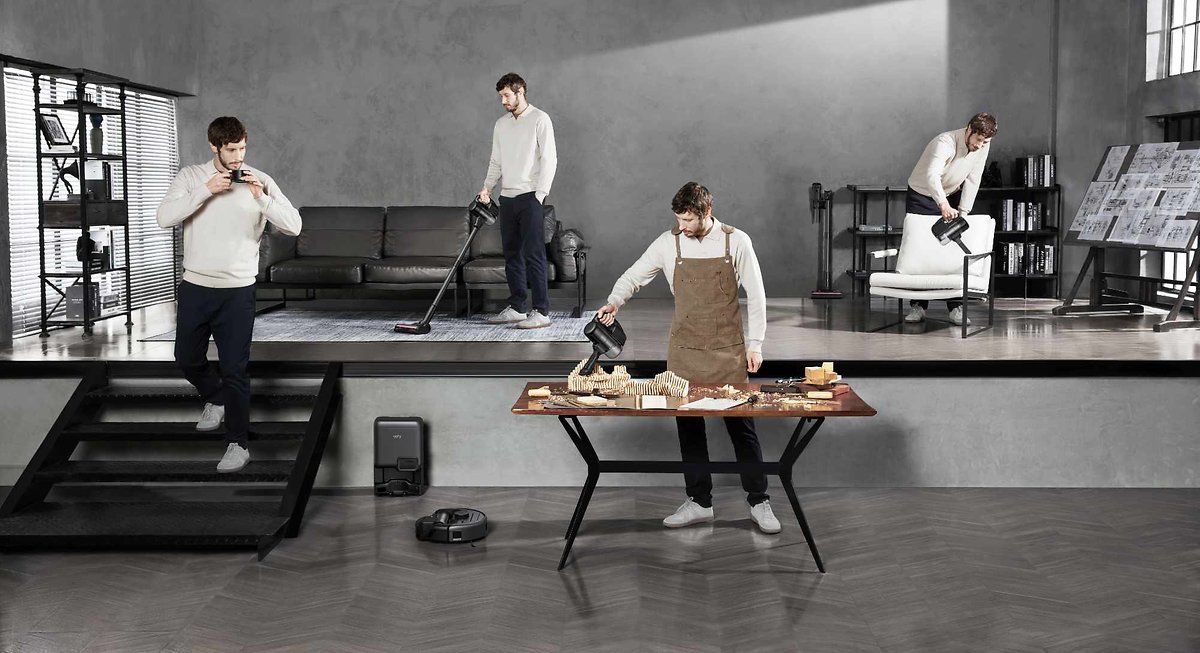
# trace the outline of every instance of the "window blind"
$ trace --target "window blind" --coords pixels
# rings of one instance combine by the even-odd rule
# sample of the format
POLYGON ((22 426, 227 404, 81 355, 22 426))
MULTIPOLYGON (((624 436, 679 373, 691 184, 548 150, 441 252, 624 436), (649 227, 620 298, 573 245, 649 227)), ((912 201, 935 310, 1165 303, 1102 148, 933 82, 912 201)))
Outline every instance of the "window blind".
MULTIPOLYGON (((125 126, 128 145, 124 170, 120 164, 111 165, 113 197, 120 197, 122 184, 128 175, 129 252, 125 252, 122 228, 112 228, 117 266, 130 262, 131 307, 136 308, 173 300, 176 278, 175 231, 158 228, 154 213, 179 167, 175 99, 127 90, 125 126)), ((7 151, 13 323, 13 337, 38 331, 40 312, 37 164, 35 159, 37 131, 35 124, 33 78, 26 70, 5 67, 4 121, 8 144, 7 151)), ((46 270, 79 269, 73 249, 79 230, 46 230, 46 270)), ((41 77, 41 102, 58 104, 75 95, 74 81, 41 77)), ((61 182, 56 185, 56 163, 46 160, 41 167, 45 199, 67 199, 67 190, 61 182)), ((119 154, 121 147, 121 120, 119 116, 103 117, 104 153, 119 154)), ((119 93, 116 88, 88 86, 93 100, 106 107, 120 107, 119 93)), ((76 114, 69 111, 57 111, 68 135, 76 132, 76 114)), ((124 306, 125 281, 121 272, 104 275, 119 293, 124 306)), ((58 301, 58 294, 47 288, 47 304, 50 308, 58 301)), ((69 165, 74 159, 57 159, 57 165, 69 165)), ((61 306, 51 317, 61 317, 65 307, 61 306)), ((84 138, 91 124, 83 125, 84 138)))

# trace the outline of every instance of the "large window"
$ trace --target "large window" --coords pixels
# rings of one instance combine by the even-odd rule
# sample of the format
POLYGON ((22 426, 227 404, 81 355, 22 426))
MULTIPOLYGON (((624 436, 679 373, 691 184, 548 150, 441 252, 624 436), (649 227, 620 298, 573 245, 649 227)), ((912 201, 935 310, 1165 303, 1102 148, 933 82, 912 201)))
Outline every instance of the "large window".
POLYGON ((1146 0, 1146 81, 1158 80, 1171 76, 1200 72, 1200 0, 1146 0))
POLYGON ((1198 12, 1198 4, 1200 0, 1170 0, 1168 32, 1168 49, 1167 76, 1176 75, 1200 71, 1200 19, 1198 12))
MULTIPOLYGON (((115 164, 112 168, 112 184, 118 195, 124 175, 128 175, 129 228, 130 252, 123 252, 123 235, 119 227, 112 230, 118 266, 123 265, 128 254, 133 309, 174 299, 175 274, 174 231, 158 228, 155 210, 179 168, 175 99, 127 90, 126 107, 127 171, 115 164)), ((4 109, 7 149, 13 324, 14 337, 37 331, 40 325, 41 296, 39 274, 38 200, 33 81, 29 72, 15 68, 4 68, 4 109)), ((48 270, 78 268, 73 245, 79 230, 56 232, 48 230, 45 263, 48 270)), ((42 102, 58 103, 74 96, 75 82, 42 77, 41 84, 42 102)), ((67 190, 56 172, 56 164, 46 161, 41 170, 46 199, 66 199, 67 190)), ((104 148, 107 153, 120 153, 121 144, 120 118, 104 118, 104 148)), ((92 88, 98 102, 106 106, 120 106, 116 89, 92 88)), ((117 272, 105 276, 124 303, 124 281, 117 272)), ((58 112, 68 135, 76 130, 75 113, 58 112)), ((48 289, 48 306, 53 306, 59 296, 48 289)), ((58 165, 68 165, 72 159, 59 159, 58 165)), ((64 309, 61 305, 55 315, 61 315, 64 309)))

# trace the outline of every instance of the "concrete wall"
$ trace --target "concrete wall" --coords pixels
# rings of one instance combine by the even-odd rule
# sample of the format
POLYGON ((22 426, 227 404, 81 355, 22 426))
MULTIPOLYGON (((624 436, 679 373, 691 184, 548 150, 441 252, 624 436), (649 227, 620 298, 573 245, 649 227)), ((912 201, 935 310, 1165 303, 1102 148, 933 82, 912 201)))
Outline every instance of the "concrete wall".
MULTIPOLYGON (((999 114, 1003 131, 993 150, 1000 159, 1049 148, 1052 3, 1036 0, 1001 3, 935 0, 832 2, 635 2, 412 2, 330 0, 316 4, 263 0, 252 13, 225 11, 227 3, 205 0, 201 26, 207 52, 199 71, 200 96, 180 104, 183 161, 207 158, 202 127, 215 115, 238 114, 250 127, 250 160, 272 173, 295 204, 465 203, 483 180, 493 121, 503 112, 493 91, 496 78, 514 69, 530 83, 530 99, 554 117, 561 161, 551 200, 566 223, 581 228, 590 241, 593 304, 656 234, 670 226, 669 197, 689 178, 704 181, 716 193, 716 213, 754 236, 769 295, 807 294, 815 280, 815 232, 806 203, 808 184, 903 183, 923 146, 935 133, 963 125, 979 109, 999 114)), ((833 268, 848 268, 849 249, 840 249, 833 268)), ((839 227, 849 224, 849 211, 841 208, 839 227)), ((666 294, 661 282, 645 292, 666 294)))
MULTIPOLYGON (((798 486, 1033 487, 1200 487, 1200 442, 1195 437, 1200 389, 1190 378, 1130 379, 1084 378, 1026 379, 938 379, 864 378, 853 381, 857 392, 880 413, 875 417, 828 419, 796 467, 798 486)), ((441 486, 565 486, 582 484, 586 468, 554 417, 516 417, 509 412, 526 380, 506 378, 344 378, 344 400, 316 482, 325 487, 369 487, 373 471, 373 420, 378 416, 421 416, 428 424, 431 483, 441 486)), ((76 381, 59 379, 40 381, 0 380, 0 415, 6 416, 6 427, 0 434, 0 485, 11 484, 42 440, 76 381)), ((583 418, 583 423, 602 458, 678 460, 679 450, 671 418, 583 418)), ((154 451, 143 444, 91 450, 86 457, 122 459, 157 458, 218 460, 223 445, 213 442, 154 451)), ((765 456, 778 458, 795 422, 791 419, 757 420, 765 456)), ((680 485, 675 475, 605 475, 604 485, 680 485)), ((710 419, 710 451, 713 459, 732 459, 733 454, 721 422, 710 419)), ((286 457, 286 450, 263 443, 252 446, 256 459, 286 457)), ((197 410, 157 414, 164 419, 195 419, 197 410)), ((718 484, 736 484, 736 477, 717 476, 718 484)), ((296 419, 302 416, 277 414, 271 419, 296 419)), ((105 419, 135 419, 115 412, 105 419)))
POLYGON ((181 0, 4 0, 0 5, 0 53, 59 66, 84 68, 127 78, 137 83, 191 93, 197 92, 199 72, 203 67, 201 27, 205 19, 198 3, 181 0))
MULTIPOLYGON (((1077 211, 1107 145, 1140 142, 1140 135, 1135 135, 1130 124, 1131 100, 1143 82, 1138 75, 1144 74, 1144 36, 1136 41, 1132 25, 1139 11, 1144 18, 1144 3, 1127 0, 1060 0, 1057 111, 1057 174, 1062 190, 1065 222, 1068 226, 1077 211), (1130 73, 1131 61, 1136 61, 1137 73, 1130 73)), ((1087 246, 1070 245, 1063 248, 1061 263, 1064 274, 1064 296, 1073 283, 1088 252, 1087 246)), ((1117 272, 1130 266, 1130 252, 1114 249, 1109 257, 1109 268, 1117 272)))

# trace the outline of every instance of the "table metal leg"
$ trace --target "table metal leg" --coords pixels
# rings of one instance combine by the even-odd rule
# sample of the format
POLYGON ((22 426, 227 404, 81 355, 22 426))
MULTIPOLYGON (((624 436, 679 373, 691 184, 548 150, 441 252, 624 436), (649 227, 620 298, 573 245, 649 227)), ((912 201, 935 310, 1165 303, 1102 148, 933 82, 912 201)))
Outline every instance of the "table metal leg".
POLYGON ((564 568, 586 510, 598 481, 599 473, 599 461, 597 455, 577 417, 573 416, 560 416, 559 420, 588 466, 588 475, 581 493, 565 536, 566 542, 558 567, 560 571, 564 568))
POLYGON ((799 456, 807 446, 823 422, 824 418, 802 418, 797 425, 781 457, 779 475, 783 487, 787 495, 815 562, 819 571, 824 573, 825 569, 817 548, 815 541, 802 509, 793 485, 792 474, 792 469, 799 456), (809 419, 813 422, 807 431, 803 430, 809 419))

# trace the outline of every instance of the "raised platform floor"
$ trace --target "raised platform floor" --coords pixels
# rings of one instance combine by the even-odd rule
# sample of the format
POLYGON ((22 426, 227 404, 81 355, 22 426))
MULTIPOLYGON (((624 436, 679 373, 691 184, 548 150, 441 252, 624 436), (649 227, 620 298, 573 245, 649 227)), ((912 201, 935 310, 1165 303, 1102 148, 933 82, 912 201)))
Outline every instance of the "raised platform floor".
MULTIPOLYGON (((1055 316, 1049 311, 1059 303, 1055 300, 1000 299, 996 303, 996 327, 963 340, 947 321, 944 303, 934 302, 928 322, 874 333, 868 331, 896 319, 896 303, 873 301, 869 316, 863 300, 784 299, 768 300, 768 327, 764 353, 769 377, 773 363, 822 360, 890 362, 895 361, 953 362, 958 361, 1200 361, 1200 331, 1190 330, 1156 333, 1151 328, 1166 312, 1150 308, 1142 315, 1111 314, 1055 316)), ((355 374, 354 363, 481 363, 488 373, 496 372, 492 364, 577 361, 590 353, 589 343, 465 343, 329 342, 275 343, 257 342, 252 345, 252 359, 268 361, 341 361, 349 363, 347 374, 355 374)), ((47 338, 29 336, 16 339, 12 347, 0 351, 0 361, 172 361, 173 342, 145 342, 141 339, 169 331, 174 325, 174 304, 163 304, 136 311, 132 336, 117 321, 99 323, 92 338, 83 338, 79 329, 56 330, 47 338)), ((630 339, 619 361, 664 361, 672 311, 670 299, 636 298, 620 310, 619 317, 630 339)), ((380 311, 381 331, 391 327, 391 312, 380 311)), ((972 318, 977 326, 986 316, 981 309, 972 318)), ((337 303, 313 305, 337 308, 337 303)))

